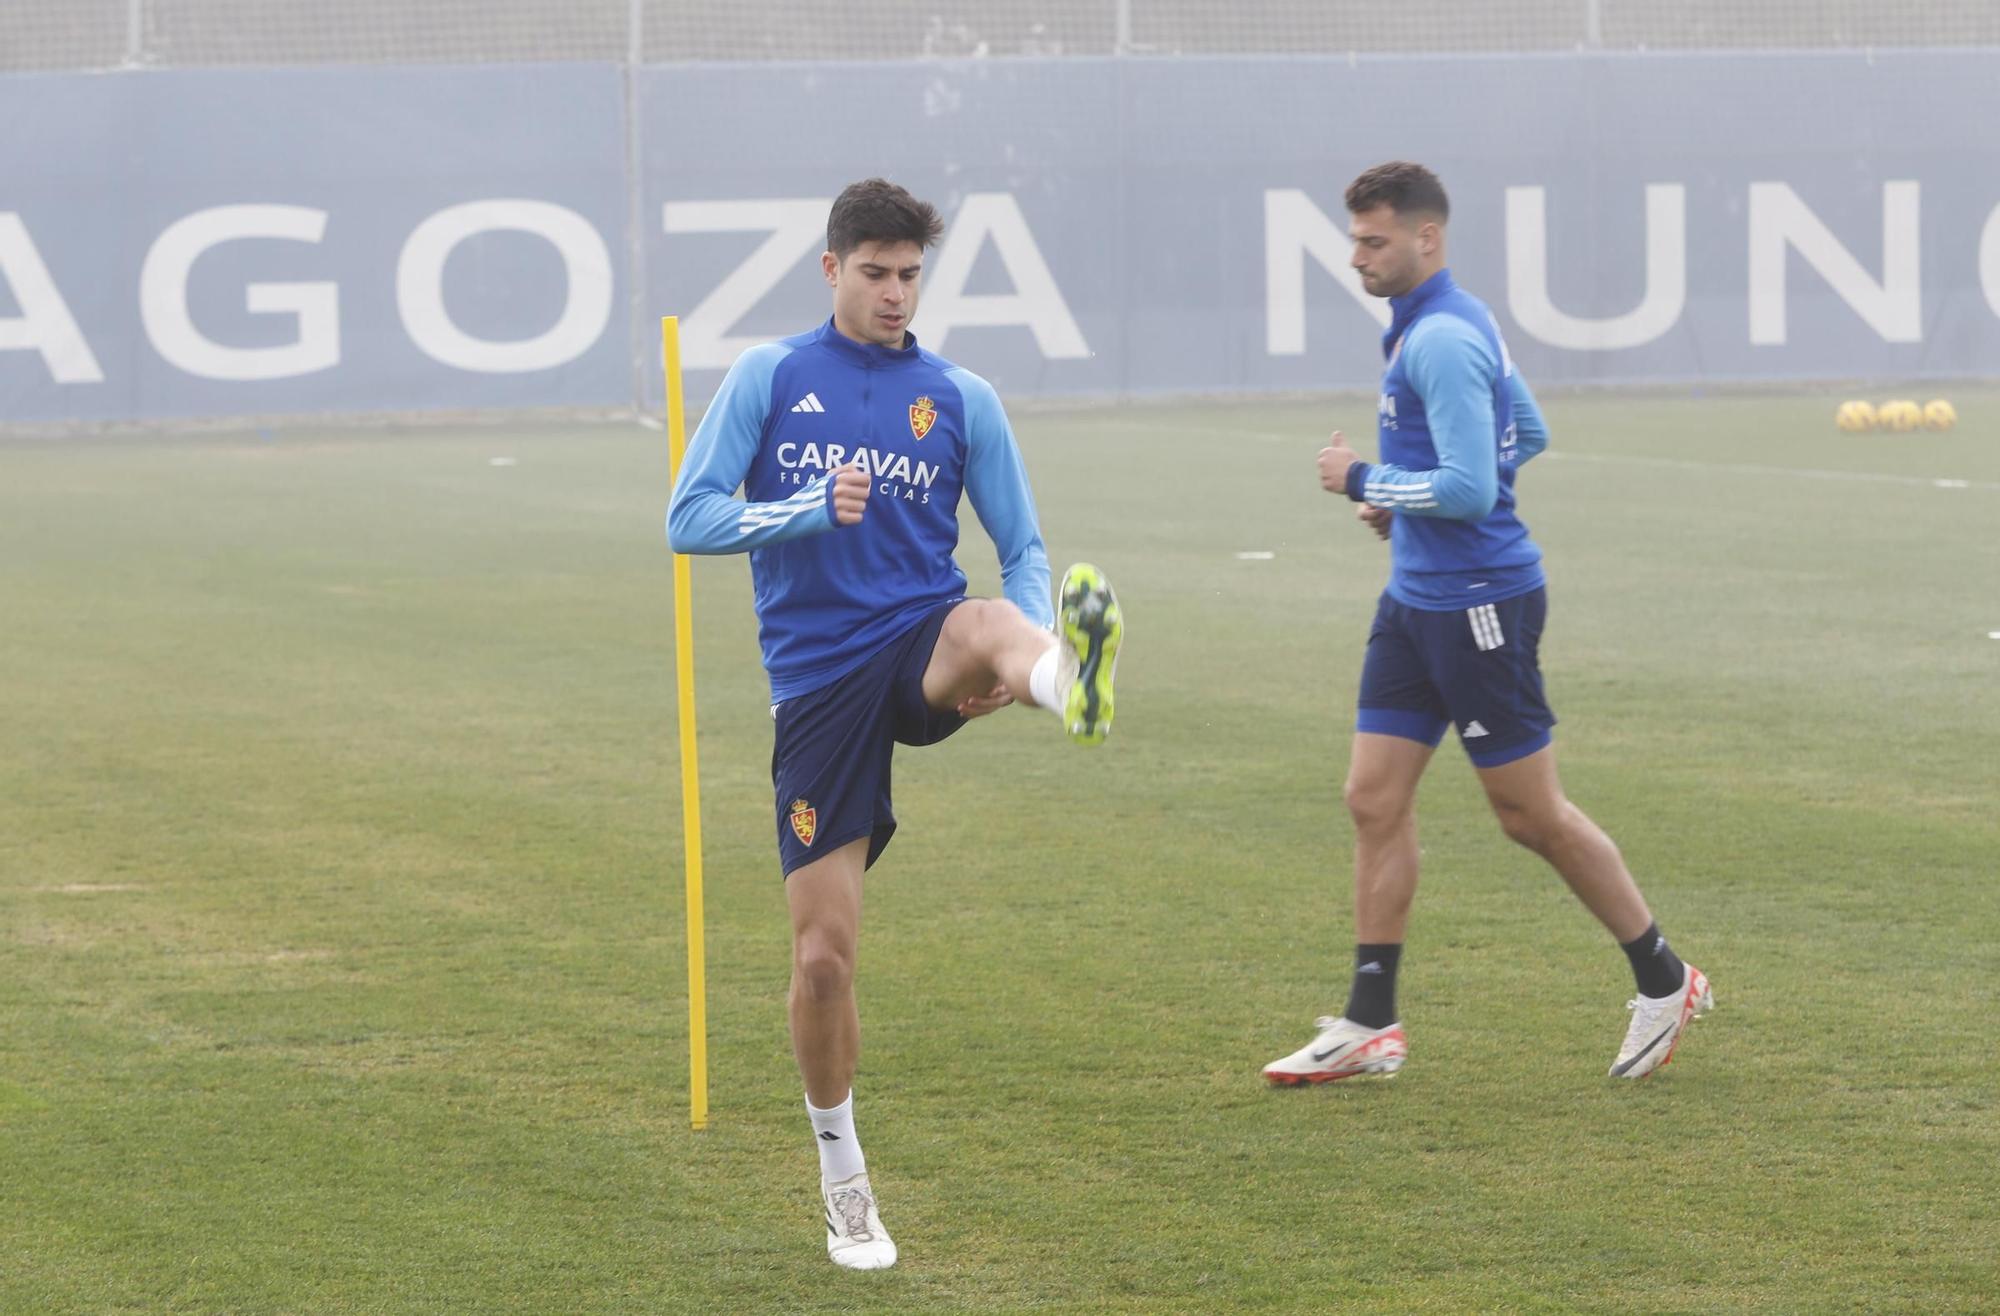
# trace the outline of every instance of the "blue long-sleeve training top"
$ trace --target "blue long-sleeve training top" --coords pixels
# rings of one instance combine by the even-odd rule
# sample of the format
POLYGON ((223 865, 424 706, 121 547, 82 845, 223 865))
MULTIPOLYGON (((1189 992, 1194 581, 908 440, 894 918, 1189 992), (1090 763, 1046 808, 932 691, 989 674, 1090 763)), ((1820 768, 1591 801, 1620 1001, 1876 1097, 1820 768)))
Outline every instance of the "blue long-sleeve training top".
POLYGON ((693 554, 749 552, 763 659, 774 703, 819 688, 845 675, 938 605, 965 597, 966 577, 955 561, 960 495, 965 494, 999 554, 1004 594, 1038 625, 1053 621, 1048 564, 1025 466, 997 394, 984 379, 918 346, 913 335, 902 350, 856 342, 838 332, 831 319, 813 331, 747 350, 732 367, 693 436, 668 509, 667 534, 674 551, 693 554), (864 467, 873 485, 860 523, 838 526, 828 493, 831 471, 854 462, 864 467))
POLYGON ((1535 399, 1513 366, 1490 310, 1441 270, 1405 296, 1391 299, 1392 322, 1382 341, 1387 362, 1378 405, 1379 463, 1356 463, 1348 472, 1346 493, 1356 501, 1392 509, 1390 594, 1408 607, 1452 611, 1523 594, 1545 584, 1540 552, 1515 512, 1514 482, 1520 466, 1546 447, 1548 433, 1535 399))

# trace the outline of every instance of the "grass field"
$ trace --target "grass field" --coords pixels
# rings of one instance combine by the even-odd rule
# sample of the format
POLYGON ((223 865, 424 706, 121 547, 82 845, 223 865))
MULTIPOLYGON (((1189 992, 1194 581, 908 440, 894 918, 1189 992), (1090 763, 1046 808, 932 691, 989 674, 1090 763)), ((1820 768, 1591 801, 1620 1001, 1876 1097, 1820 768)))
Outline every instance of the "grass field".
MULTIPOLYGON (((1950 435, 1839 436, 1829 398, 1548 398, 1556 449, 1523 474, 1521 506, 1550 560, 1552 612, 1544 653, 1568 791, 1618 838, 1674 943, 1714 978, 1719 1004, 1666 1071, 1639 1085, 1606 1080, 1631 984, 1622 957, 1540 863, 1499 836, 1457 751, 1441 752, 1421 797, 1426 873, 1401 977, 1413 1058, 1395 1082, 1272 1093, 1256 1072, 1342 1003, 1350 952, 1342 775, 1361 640, 1386 556, 1314 482, 1312 459, 1330 423, 1371 434, 1367 402, 1125 407, 1018 415, 1053 557, 1102 563, 1131 619, 1114 738, 1101 751, 1072 750, 1044 718, 1011 710, 897 762, 902 834, 870 879, 860 974, 865 1043, 857 1116, 902 1264, 855 1276, 825 1262, 813 1156, 784 1027, 788 940, 768 814, 769 725, 742 560, 696 564, 714 1123, 691 1133, 663 440, 633 428, 256 434, 0 445, 0 1310, 11 1312, 477 1312, 1994 1311, 2000 1264, 2000 393, 1956 392, 1962 426, 1950 435)), ((997 585, 988 545, 970 529, 961 556, 982 593, 997 585)))

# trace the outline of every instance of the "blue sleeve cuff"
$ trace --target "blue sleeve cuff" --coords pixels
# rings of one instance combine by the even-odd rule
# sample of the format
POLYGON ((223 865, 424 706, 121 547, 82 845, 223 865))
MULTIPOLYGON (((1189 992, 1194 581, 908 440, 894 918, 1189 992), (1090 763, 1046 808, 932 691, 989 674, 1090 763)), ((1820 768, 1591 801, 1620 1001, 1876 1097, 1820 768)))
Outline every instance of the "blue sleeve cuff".
POLYGON ((1346 496, 1356 503, 1365 502, 1365 485, 1372 467, 1368 463, 1357 461, 1349 467, 1346 475, 1345 490, 1346 496))

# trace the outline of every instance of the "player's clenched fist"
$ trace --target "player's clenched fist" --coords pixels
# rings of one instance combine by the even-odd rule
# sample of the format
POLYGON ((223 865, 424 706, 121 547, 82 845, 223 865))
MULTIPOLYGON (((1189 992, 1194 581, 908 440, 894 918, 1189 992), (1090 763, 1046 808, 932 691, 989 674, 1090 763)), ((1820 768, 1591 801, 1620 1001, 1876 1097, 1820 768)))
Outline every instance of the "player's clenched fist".
POLYGON ((871 482, 864 470, 859 465, 846 465, 837 469, 832 476, 830 491, 836 523, 843 526, 857 524, 862 520, 865 505, 870 494, 871 482))
POLYGON ((1331 434, 1330 446, 1320 451, 1317 461, 1320 480, 1324 490, 1338 494, 1345 494, 1348 470, 1358 459, 1357 455, 1348 447, 1341 432, 1337 430, 1331 434))

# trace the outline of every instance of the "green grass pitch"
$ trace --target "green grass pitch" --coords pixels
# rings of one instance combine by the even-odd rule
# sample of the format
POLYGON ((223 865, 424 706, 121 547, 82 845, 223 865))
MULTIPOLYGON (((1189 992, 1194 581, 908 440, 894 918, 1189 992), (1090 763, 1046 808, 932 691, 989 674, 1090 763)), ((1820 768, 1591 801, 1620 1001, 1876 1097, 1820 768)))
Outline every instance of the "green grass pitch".
MULTIPOLYGON (((1256 1072, 1345 999, 1349 828, 1339 799, 1358 658, 1386 554, 1314 480, 1313 455, 1336 424, 1373 450, 1367 399, 1019 411, 1052 559, 1102 564, 1129 616, 1115 735, 1098 751, 1068 747, 1049 718, 1011 710, 897 762, 902 834, 870 879, 861 953, 860 1131, 903 1261, 889 1273, 845 1275, 824 1260, 814 1162, 784 1026, 788 944, 768 800, 769 726, 742 559, 696 563, 714 1122, 690 1132, 664 438, 629 426, 9 442, 0 451, 0 1312, 564 1312, 1991 1311, 2000 1262, 2000 393, 1955 390, 1961 425, 1950 434, 1840 435, 1830 397, 1550 397, 1554 448, 1521 478, 1522 510, 1550 560, 1552 610, 1544 651, 1566 787, 1621 843, 1669 936, 1713 977, 1720 1005, 1652 1081, 1606 1080, 1631 982, 1620 954, 1538 861, 1501 838, 1457 749, 1441 751, 1420 801, 1426 867, 1402 977, 1412 1061, 1394 1082, 1268 1092, 1256 1072)), ((981 593, 998 587, 989 545, 970 527, 960 553, 981 593)))

